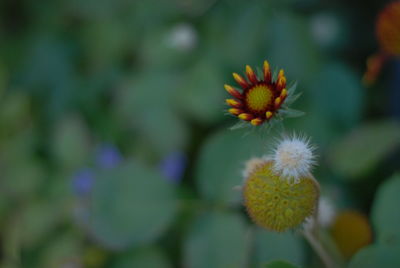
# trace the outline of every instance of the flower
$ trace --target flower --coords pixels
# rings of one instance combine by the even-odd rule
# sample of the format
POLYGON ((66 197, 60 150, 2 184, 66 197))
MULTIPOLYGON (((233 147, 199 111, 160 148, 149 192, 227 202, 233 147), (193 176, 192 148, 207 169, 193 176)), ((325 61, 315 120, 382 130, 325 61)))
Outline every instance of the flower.
POLYGON ((104 144, 99 147, 96 157, 96 161, 97 165, 101 167, 106 169, 110 169, 115 167, 122 161, 122 157, 118 149, 114 146, 110 144, 104 144))
POLYGON ((248 172, 243 189, 244 204, 251 219, 260 226, 273 231, 282 232, 295 227, 304 222, 308 217, 312 216, 317 206, 319 195, 319 184, 311 174, 301 178, 297 184, 290 184, 287 180, 283 179, 273 171, 273 160, 266 159, 261 163, 253 165, 253 169, 248 172))
POLYGON ((333 238, 344 257, 348 259, 355 254, 358 250, 367 245, 371 243, 372 239, 372 231, 367 217, 359 212, 350 210, 351 211, 344 211, 338 214, 333 224, 331 232, 333 238))
POLYGON ((389 58, 394 57, 400 57, 400 19, 399 21, 400 13, 400 1, 395 1, 385 6, 385 7, 378 15, 376 22, 376 34, 381 51, 371 56, 367 60, 367 69, 364 75, 363 79, 364 83, 368 85, 373 83, 378 76, 384 64, 389 58))
MULTIPOLYGON (((247 80, 237 73, 233 73, 233 77, 237 83, 241 86, 242 90, 239 90, 229 85, 225 84, 224 86, 226 90, 233 98, 226 99, 226 103, 231 107, 228 112, 233 115, 244 121, 249 122, 254 126, 260 125, 267 121, 269 121, 281 111, 282 106, 285 102, 288 104, 288 97, 294 93, 295 85, 288 89, 287 88, 286 78, 284 74, 284 70, 280 70, 275 80, 271 73, 270 66, 268 62, 264 60, 263 73, 260 79, 249 65, 246 66, 246 72, 247 80)), ((290 102, 294 101, 292 98, 290 102)))
POLYGON ((294 134, 292 137, 286 137, 281 140, 278 145, 274 152, 273 157, 273 168, 274 172, 289 181, 293 181, 298 184, 300 178, 306 176, 310 173, 310 170, 315 163, 315 157, 313 153, 314 148, 309 144, 309 140, 302 136, 298 136, 294 134))
POLYGON ((161 171, 167 179, 171 182, 177 183, 181 180, 185 170, 187 161, 186 155, 184 153, 177 151, 179 152, 174 152, 169 154, 161 161, 160 165, 160 169, 161 171))
POLYGON ((92 170, 87 168, 79 170, 73 177, 72 182, 72 184, 74 192, 78 195, 84 195, 89 194, 93 186, 94 180, 94 174, 92 170))
POLYGON ((391 55, 400 56, 400 1, 396 1, 387 5, 379 14, 377 19, 376 28, 376 33, 380 47, 384 52, 391 55))

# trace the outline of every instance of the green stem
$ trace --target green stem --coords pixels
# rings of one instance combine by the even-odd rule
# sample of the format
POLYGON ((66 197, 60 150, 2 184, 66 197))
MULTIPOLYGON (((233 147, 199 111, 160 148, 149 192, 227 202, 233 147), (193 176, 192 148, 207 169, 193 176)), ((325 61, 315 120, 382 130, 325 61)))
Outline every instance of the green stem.
POLYGON ((311 246, 321 259, 327 268, 335 268, 339 267, 335 263, 334 259, 332 257, 325 249, 322 245, 318 238, 315 235, 315 233, 308 231, 304 231, 303 234, 306 239, 310 244, 311 246))
POLYGON ((318 216, 315 212, 312 219, 312 223, 310 223, 309 227, 304 229, 302 233, 311 246, 321 259, 327 268, 333 268, 344 267, 343 259, 338 255, 340 255, 337 250, 333 250, 332 246, 329 247, 329 244, 324 246, 321 239, 322 230, 320 230, 318 222, 318 216), (329 250, 326 249, 331 249, 329 250))

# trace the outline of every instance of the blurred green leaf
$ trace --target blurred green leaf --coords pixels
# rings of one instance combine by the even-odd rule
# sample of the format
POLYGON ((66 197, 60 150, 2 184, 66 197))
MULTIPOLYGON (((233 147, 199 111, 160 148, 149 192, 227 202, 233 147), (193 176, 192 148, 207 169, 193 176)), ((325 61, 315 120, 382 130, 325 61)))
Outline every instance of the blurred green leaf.
POLYGON ((254 1, 248 2, 244 6, 240 1, 216 1, 217 3, 206 15, 203 25, 204 32, 201 44, 204 44, 204 49, 212 59, 219 60, 225 64, 231 65, 244 68, 244 64, 253 64, 257 61, 260 65, 264 59, 259 57, 265 53, 263 48, 265 36, 265 30, 269 21, 269 10, 265 8, 266 4, 261 1, 254 1))
POLYGON ((50 243, 46 247, 43 251, 39 263, 39 267, 47 268, 62 267, 68 267, 67 264, 71 262, 77 261, 81 257, 82 247, 82 242, 80 236, 70 231, 63 233, 58 233, 56 237, 53 237, 50 243))
POLYGON ((383 243, 390 245, 396 245, 400 247, 400 213, 398 213, 398 209, 400 204, 400 175, 397 174, 385 181, 379 188, 375 196, 371 214, 372 220, 377 236, 378 240, 383 243))
POLYGON ((36 193, 41 185, 45 178, 45 174, 44 167, 38 162, 34 160, 31 160, 8 167, 4 172, 4 176, 0 184, 3 189, 7 195, 20 197, 26 198, 36 193))
POLYGON ((327 120, 322 116, 317 113, 308 110, 304 116, 297 118, 293 120, 287 120, 284 122, 290 131, 296 133, 307 133, 308 137, 312 137, 312 141, 314 144, 318 144, 318 148, 325 148, 331 144, 331 140, 336 138, 338 136, 338 132, 333 125, 331 121, 327 120))
POLYGON ((117 63, 122 57, 125 52, 129 51, 129 44, 127 41, 130 35, 125 34, 126 29, 122 23, 114 18, 115 19, 106 19, 90 21, 89 23, 84 24, 81 30, 82 37, 81 37, 85 51, 85 55, 88 59, 88 61, 93 69, 98 69, 99 67, 117 63))
POLYGON ((8 68, 6 67, 4 63, 0 63, 0 99, 4 98, 3 97, 4 92, 7 86, 8 86, 9 78, 8 68))
POLYGON ((379 267, 392 268, 396 268, 400 267, 400 247, 396 248, 389 247, 382 245, 372 245, 364 248, 359 251, 350 261, 349 268, 374 268, 379 267))
POLYGON ((86 268, 93 268, 104 267, 108 260, 110 253, 108 250, 100 245, 95 244, 90 246, 85 247, 82 259, 83 267, 86 268))
POLYGON ((136 122, 136 128, 139 133, 141 133, 141 138, 150 145, 154 145, 150 148, 161 154, 175 150, 178 148, 183 148, 187 141, 187 129, 185 123, 174 113, 168 109, 163 110, 161 109, 157 109, 152 111, 146 111, 136 122))
POLYGON ((30 43, 27 54, 24 50, 24 64, 22 67, 22 72, 18 73, 22 81, 22 86, 37 98, 40 102, 40 111, 43 117, 52 121, 65 113, 67 109, 71 107, 72 102, 74 99, 74 94, 80 94, 77 90, 77 81, 76 66, 74 66, 73 48, 69 42, 61 38, 59 40, 53 32, 40 31, 24 42, 30 43))
POLYGON ((186 126, 175 110, 172 101, 173 94, 179 80, 174 73, 146 72, 139 75, 127 83, 126 87, 121 90, 116 97, 114 108, 117 115, 123 126, 130 125, 140 137, 148 144, 149 150, 154 150, 160 153, 168 152, 180 148, 186 143, 187 135, 187 131, 186 126))
POLYGON ((7 219, 9 210, 11 207, 12 202, 6 195, 2 194, 1 193, 0 200, 0 229, 2 230, 4 229, 4 225, 7 219))
POLYGON ((305 254, 303 246, 303 242, 300 236, 290 232, 280 233, 276 233, 257 228, 254 233, 255 241, 255 260, 256 266, 254 267, 259 267, 263 264, 278 259, 286 260, 298 265, 303 265, 305 258, 305 254))
POLYGON ((2 235, 3 237, 1 243, 3 249, 2 252, 2 257, 1 268, 9 268, 20 267, 20 259, 21 259, 20 255, 21 249, 20 232, 18 224, 18 219, 11 219, 7 224, 2 230, 2 235))
POLYGON ((47 200, 53 204, 58 207, 60 217, 70 217, 71 207, 72 204, 75 200, 76 202, 73 190, 73 185, 72 178, 70 173, 64 174, 58 171, 57 174, 50 174, 49 176, 50 180, 46 182, 46 188, 45 186, 46 196, 47 200))
POLYGON ((22 131, 18 131, 5 139, 0 141, 1 150, 0 151, 0 157, 4 163, 8 166, 17 166, 31 160, 32 156, 35 151, 38 139, 39 139, 38 134, 35 129, 31 126, 25 126, 22 131))
POLYGON ((153 68, 155 67, 160 68, 166 68, 170 69, 178 67, 193 55, 192 53, 186 53, 188 52, 173 45, 173 38, 177 39, 172 35, 174 30, 175 25, 171 24, 169 28, 163 27, 152 32, 146 34, 142 41, 142 44, 140 48, 141 52, 141 59, 143 62, 143 66, 153 68))
POLYGON ((105 19, 111 17, 115 14, 122 8, 127 8, 125 1, 119 1, 97 0, 88 0, 83 2, 78 0, 73 0, 69 1, 65 1, 64 6, 65 4, 65 9, 77 15, 86 19, 105 19))
POLYGON ((130 268, 134 267, 147 268, 168 268, 172 267, 163 252, 156 248, 152 248, 148 247, 149 248, 140 248, 129 254, 125 254, 117 259, 111 268, 130 268))
POLYGON ((246 227, 244 222, 239 214, 223 212, 209 212, 203 214, 197 218, 191 227, 184 243, 184 267, 192 268, 215 267, 245 267, 248 255, 248 238, 246 235, 246 227))
POLYGON ((41 200, 28 203, 21 213, 17 218, 16 224, 9 228, 17 228, 18 232, 18 238, 21 243, 21 247, 28 249, 32 249, 36 247, 39 243, 44 241, 45 238, 47 238, 60 222, 59 213, 58 207, 51 203, 45 200, 41 200))
POLYGON ((30 99, 25 93, 15 91, 10 94, 8 94, 2 98, 0 108, 0 128, 1 126, 0 138, 6 134, 10 135, 24 127, 28 124, 31 119, 31 108, 30 99))
POLYGON ((207 123, 212 123, 223 117, 224 102, 223 97, 227 96, 223 86, 223 84, 221 72, 216 65, 216 63, 211 60, 203 59, 197 63, 190 69, 189 69, 183 82, 176 92, 176 96, 177 106, 179 107, 188 115, 199 121, 207 123))
POLYGON ((382 160, 398 146, 400 145, 400 126, 397 122, 391 121, 378 121, 365 124, 355 129, 350 133, 332 145, 331 149, 328 153, 331 167, 334 171, 341 174, 346 178, 355 180, 362 178, 362 176, 373 170, 380 162, 382 160))
MULTIPOLYGON (((128 13, 128 18, 132 20, 131 24, 137 27, 140 31, 137 33, 144 35, 150 32, 154 31, 162 25, 165 25, 176 19, 176 18, 182 14, 173 1, 167 1, 149 0, 147 1, 128 1, 123 3, 130 6, 131 12, 132 13, 128 13)), ((124 8, 125 10, 129 7, 125 6, 124 8)))
POLYGON ((312 82, 310 95, 312 102, 312 113, 318 113, 318 115, 338 127, 347 129, 351 127, 359 121, 361 117, 362 106, 363 102, 363 90, 361 87, 360 77, 357 77, 347 66, 340 63, 327 63, 322 69, 312 82))
POLYGON ((103 245, 113 249, 120 249, 145 243, 152 241, 162 235, 174 218, 177 207, 177 201, 173 186, 167 183, 168 181, 155 171, 137 162, 129 161, 111 170, 104 170, 97 176, 92 195, 92 205, 89 217, 89 226, 90 231, 96 239, 100 241, 103 245))
POLYGON ((266 264, 265 268, 295 268, 298 267, 288 262, 284 261, 277 260, 279 261, 273 261, 267 264, 266 264))
POLYGON ((176 2, 180 8, 181 8, 187 13, 192 16, 200 16, 215 4, 216 0, 176 0, 172 2, 176 2))
POLYGON ((210 137, 205 143, 201 150, 195 171, 195 178, 201 194, 204 198, 215 202, 230 203, 234 202, 239 204, 240 198, 240 194, 232 188, 242 184, 242 171, 246 161, 255 156, 260 157, 267 153, 267 143, 273 141, 267 139, 263 140, 258 134, 246 134, 245 130, 223 130, 210 137))
POLYGON ((90 138, 88 130, 81 118, 77 116, 69 116, 60 121, 55 125, 51 142, 51 150, 57 164, 62 168, 68 169, 79 168, 87 161, 90 151, 90 138))
POLYGON ((320 62, 320 58, 318 53, 318 49, 312 39, 307 20, 300 16, 289 13, 279 12, 281 13, 273 13, 267 27, 267 55, 272 67, 275 68, 283 68, 287 74, 289 81, 298 81, 301 86, 305 82, 313 80, 318 70, 320 62))

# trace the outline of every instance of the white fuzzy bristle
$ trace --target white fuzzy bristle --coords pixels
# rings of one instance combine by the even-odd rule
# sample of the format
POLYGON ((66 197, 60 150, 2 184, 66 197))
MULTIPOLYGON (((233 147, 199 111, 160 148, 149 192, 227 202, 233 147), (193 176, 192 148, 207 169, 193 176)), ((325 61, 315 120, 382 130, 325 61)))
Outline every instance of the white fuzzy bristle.
POLYGON ((308 139, 294 135, 291 137, 287 137, 282 139, 277 146, 274 152, 273 156, 274 164, 273 168, 275 172, 284 178, 295 182, 295 183, 299 182, 300 178, 309 174, 311 169, 315 163, 315 157, 313 153, 314 148, 310 144, 308 139))

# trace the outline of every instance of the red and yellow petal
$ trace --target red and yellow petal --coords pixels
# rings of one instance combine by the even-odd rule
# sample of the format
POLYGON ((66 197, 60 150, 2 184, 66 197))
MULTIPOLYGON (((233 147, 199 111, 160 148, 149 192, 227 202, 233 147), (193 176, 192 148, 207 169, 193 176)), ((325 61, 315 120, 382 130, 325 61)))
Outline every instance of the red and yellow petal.
POLYGON ((287 97, 288 93, 286 88, 282 89, 280 96, 283 100, 284 99, 287 97))
POLYGON ((286 79, 284 75, 284 71, 281 69, 279 72, 277 79, 277 88, 279 91, 286 87, 286 79))
POLYGON ((236 108, 230 108, 228 111, 229 113, 233 115, 238 116, 238 115, 243 113, 243 110, 236 108))
POLYGON ((252 114, 248 113, 241 113, 238 117, 243 120, 248 121, 252 120, 254 117, 252 114))
POLYGON ((246 74, 250 82, 252 82, 254 84, 258 83, 258 79, 257 79, 256 75, 253 70, 249 65, 246 65, 246 74))
POLYGON ((227 92, 234 97, 238 99, 242 99, 243 97, 243 95, 237 90, 232 87, 232 86, 225 84, 224 87, 227 92))
POLYGON ((278 74, 277 80, 278 82, 280 78, 284 77, 284 70, 282 69, 281 68, 278 74))
POLYGON ((249 85, 245 79, 243 77, 236 73, 233 73, 233 77, 237 83, 245 89, 249 87, 249 85))
POLYGON ((267 83, 271 83, 271 73, 270 66, 268 62, 268 61, 265 60, 263 66, 264 81, 267 83))
POLYGON ((243 106, 241 102, 237 100, 233 99, 226 99, 226 103, 230 106, 236 108, 241 108, 243 106))
POLYGON ((287 78, 283 77, 279 79, 277 85, 277 89, 280 90, 281 90, 286 87, 286 79, 287 78))
POLYGON ((282 102, 282 101, 281 97, 277 97, 279 98, 276 98, 274 102, 275 108, 276 109, 278 109, 280 106, 282 102))
POLYGON ((267 111, 266 114, 266 118, 268 119, 272 118, 273 114, 271 111, 267 111))
POLYGON ((252 125, 257 126, 263 123, 263 120, 260 118, 257 118, 253 119, 250 121, 252 125))

